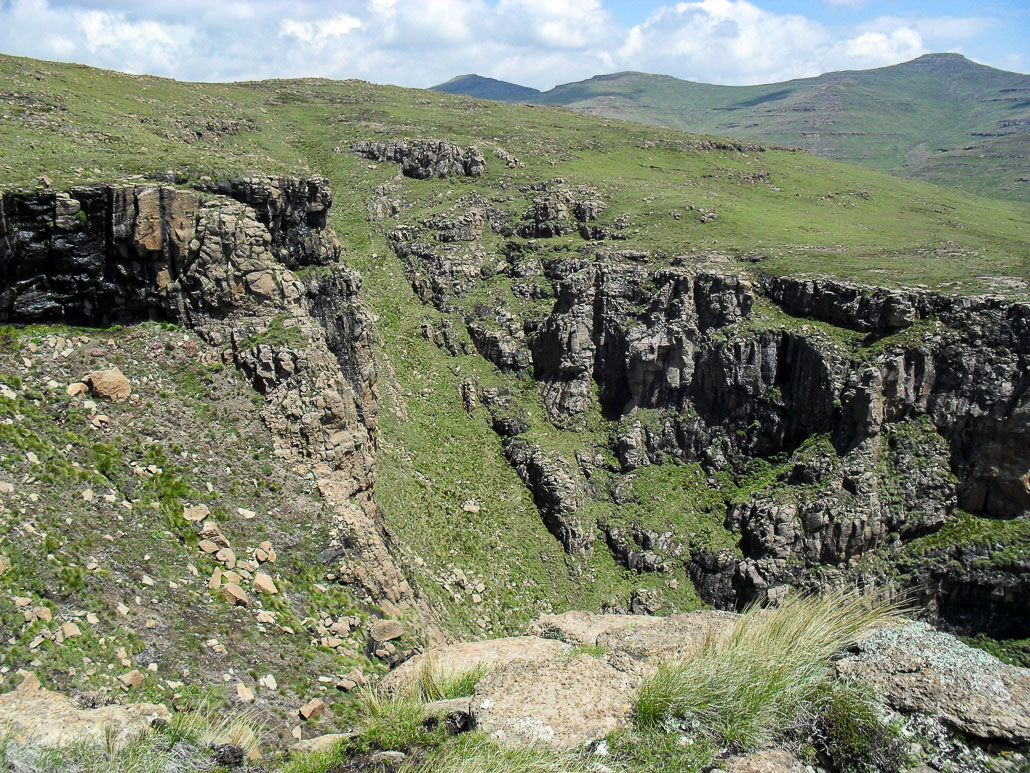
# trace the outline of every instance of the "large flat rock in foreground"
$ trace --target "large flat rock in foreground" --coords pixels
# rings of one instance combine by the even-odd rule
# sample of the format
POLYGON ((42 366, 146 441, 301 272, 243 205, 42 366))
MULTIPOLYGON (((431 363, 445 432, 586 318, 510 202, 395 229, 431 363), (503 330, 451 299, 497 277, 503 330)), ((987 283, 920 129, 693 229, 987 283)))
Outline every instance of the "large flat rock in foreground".
POLYGON ((390 695, 415 684, 421 670, 428 660, 441 675, 452 676, 478 668, 494 669, 517 659, 530 660, 553 657, 567 650, 568 646, 559 641, 530 636, 457 643, 431 650, 424 654, 416 655, 385 676, 380 684, 380 689, 390 695))
POLYGON ((471 703, 475 726, 503 745, 544 744, 558 748, 570 748, 598 739, 619 728, 628 726, 632 719, 633 695, 641 680, 639 675, 617 669, 608 659, 579 654, 558 656, 536 661, 515 660, 485 676, 476 687, 471 703))
POLYGON ((990 741, 1001 741, 1018 745, 1030 743, 1030 670, 1005 664, 986 652, 969 647, 951 635, 937 631, 926 624, 911 622, 877 631, 859 643, 856 653, 838 662, 837 670, 841 675, 858 677, 868 682, 895 709, 905 712, 916 712, 936 717, 952 728, 964 734, 990 741))
POLYGON ((28 678, 22 687, 0 696, 0 736, 18 743, 52 747, 81 743, 106 745, 111 739, 119 747, 153 726, 155 721, 169 721, 172 715, 164 705, 144 703, 105 706, 93 709, 80 709, 64 695, 40 688, 34 678, 28 678))
POLYGON ((714 611, 701 611, 662 617, 643 615, 594 614, 580 611, 571 611, 566 613, 541 616, 528 627, 527 634, 553 638, 573 644, 588 646, 600 646, 611 651, 623 652, 634 657, 656 660, 675 660, 687 657, 710 635, 717 635, 728 630, 740 617, 730 612, 714 611))

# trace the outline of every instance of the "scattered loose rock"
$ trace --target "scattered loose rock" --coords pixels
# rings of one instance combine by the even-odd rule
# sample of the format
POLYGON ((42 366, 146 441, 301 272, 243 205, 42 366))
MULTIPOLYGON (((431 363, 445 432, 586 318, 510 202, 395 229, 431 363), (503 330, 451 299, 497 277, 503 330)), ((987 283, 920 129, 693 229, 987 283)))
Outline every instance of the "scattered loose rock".
POLYGON ((87 385, 92 395, 98 398, 109 400, 113 402, 124 402, 131 395, 131 387, 129 381, 117 367, 112 369, 93 371, 83 379, 83 383, 87 385))
POLYGON ((325 712, 326 707, 323 701, 319 699, 313 699, 298 710, 299 715, 306 720, 316 718, 325 712))

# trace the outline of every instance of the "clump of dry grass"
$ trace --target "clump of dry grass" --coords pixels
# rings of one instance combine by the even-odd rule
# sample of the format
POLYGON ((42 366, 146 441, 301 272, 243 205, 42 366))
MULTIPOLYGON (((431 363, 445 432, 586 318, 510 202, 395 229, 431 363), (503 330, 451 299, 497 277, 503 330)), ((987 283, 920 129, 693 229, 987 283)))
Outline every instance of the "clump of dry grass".
POLYGON ((671 726, 694 730, 736 750, 752 749, 791 727, 798 715, 828 677, 832 656, 870 631, 898 620, 898 605, 852 591, 841 591, 821 596, 791 596, 775 608, 750 607, 729 631, 709 634, 691 659, 661 666, 657 674, 643 683, 636 701, 636 723, 643 729, 671 726))
POLYGON ((477 683, 491 670, 485 663, 456 673, 449 673, 442 669, 435 655, 428 653, 424 657, 415 683, 417 691, 422 700, 429 702, 471 696, 477 683))

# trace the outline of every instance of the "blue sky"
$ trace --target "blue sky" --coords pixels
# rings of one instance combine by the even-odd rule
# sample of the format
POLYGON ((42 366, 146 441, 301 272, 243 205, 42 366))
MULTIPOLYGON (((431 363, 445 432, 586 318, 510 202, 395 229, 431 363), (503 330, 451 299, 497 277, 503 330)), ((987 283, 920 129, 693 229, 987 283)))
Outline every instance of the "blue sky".
POLYGON ((473 72, 540 88, 623 69, 655 72, 698 81, 728 84, 773 82, 835 70, 872 68, 906 61, 928 52, 952 51, 1001 69, 1030 71, 1030 12, 1021 0, 1005 0, 983 4, 953 0, 898 2, 894 0, 697 0, 689 2, 631 2, 627 0, 153 0, 0 0, 0 52, 184 79, 218 81, 276 77, 322 76, 426 87, 460 74, 473 72))

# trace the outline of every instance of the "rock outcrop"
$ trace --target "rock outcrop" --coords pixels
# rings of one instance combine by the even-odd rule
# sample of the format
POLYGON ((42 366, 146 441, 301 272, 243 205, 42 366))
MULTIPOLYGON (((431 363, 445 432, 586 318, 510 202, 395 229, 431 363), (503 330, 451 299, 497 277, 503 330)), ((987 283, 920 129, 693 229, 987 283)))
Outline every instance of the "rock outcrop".
MULTIPOLYGON (((682 661, 723 636, 738 633, 739 614, 715 611, 697 612, 664 618, 647 615, 601 615, 577 611, 543 616, 531 624, 525 636, 452 644, 420 654, 385 677, 379 688, 390 696, 413 688, 425 668, 441 678, 481 671, 473 695, 428 705, 425 713, 461 716, 464 728, 476 727, 504 745, 543 744, 565 749, 595 742, 615 730, 631 726, 636 689, 664 663, 682 661)), ((965 739, 974 746, 1000 743, 1022 749, 1030 739, 1027 704, 1030 699, 1030 671, 1005 665, 985 652, 969 648, 954 637, 920 623, 904 622, 871 633, 835 661, 837 677, 866 680, 901 722, 941 728, 941 742, 965 739)), ((731 770, 770 770, 797 768, 782 752, 771 751, 731 760, 731 770)))
POLYGON ((909 623, 876 632, 859 643, 855 653, 838 662, 836 667, 838 674, 863 680, 871 685, 882 699, 898 711, 924 714, 938 718, 954 730, 982 741, 1024 745, 1030 742, 1030 670, 1005 665, 989 654, 966 646, 954 637, 920 623, 909 623))
POLYGON ((202 337, 222 358, 235 364, 266 398, 261 412, 275 439, 276 453, 309 468, 334 510, 336 545, 326 547, 336 562, 329 576, 355 585, 389 609, 415 603, 414 593, 392 557, 392 537, 377 514, 374 497, 378 391, 372 349, 373 325, 359 302, 360 277, 336 262, 340 246, 324 225, 331 198, 322 180, 272 178, 201 184, 222 195, 202 201, 194 191, 164 185, 114 184, 85 186, 62 193, 3 193, 0 232, 0 320, 100 324, 155 318, 181 323, 202 337), (288 266, 325 266, 302 282, 288 266))
POLYGON ((404 176, 419 179, 440 178, 456 175, 460 176, 477 177, 485 173, 486 159, 478 148, 471 146, 464 149, 451 141, 432 139, 414 139, 387 141, 364 141, 355 143, 352 149, 361 156, 376 161, 398 163, 404 176))
POLYGON ((66 696, 40 687, 34 676, 29 676, 18 689, 0 696, 0 736, 10 743, 48 747, 81 744, 112 745, 119 748, 157 723, 166 723, 172 719, 169 710, 162 704, 137 703, 104 706, 90 709, 79 708, 66 696))
POLYGON ((549 531, 560 541, 567 552, 573 554, 590 550, 594 542, 594 531, 590 524, 584 524, 577 512, 582 503, 582 486, 574 478, 572 472, 562 460, 549 457, 543 448, 537 445, 531 445, 517 438, 507 438, 503 444, 505 456, 533 494, 533 498, 549 531))
POLYGON ((619 670, 605 659, 580 654, 525 661, 514 661, 487 674, 477 685, 470 704, 476 727, 493 739, 506 746, 542 744, 567 749, 601 738, 613 731, 629 725, 632 717, 632 695, 642 678, 637 673, 619 670))
MULTIPOLYGON (((571 554, 589 549, 599 528, 617 560, 635 571, 665 573, 685 569, 706 600, 725 609, 780 595, 790 586, 824 590, 858 578, 873 581, 858 565, 873 554, 894 561, 901 546, 948 524, 959 508, 988 517, 1009 518, 1030 513, 1030 305, 988 297, 954 297, 916 289, 875 288, 837 280, 755 276, 722 256, 671 258, 638 251, 545 243, 603 219, 604 203, 598 192, 557 181, 520 188, 530 205, 521 212, 504 203, 517 197, 486 201, 467 197, 441 215, 394 226, 386 234, 418 296, 446 317, 433 339, 450 352, 469 352, 459 325, 478 352, 501 371, 536 380, 549 423, 564 431, 583 431, 592 410, 617 423, 608 446, 622 469, 601 471, 586 448, 574 461, 518 437, 532 426, 527 413, 505 388, 492 388, 480 394, 512 465, 530 489, 548 528, 571 554), (777 467, 776 474, 744 495, 727 493, 724 527, 739 537, 739 551, 709 551, 673 529, 606 518, 586 524, 579 515, 591 499, 622 505, 626 479, 654 464, 699 464, 712 479, 745 478, 759 463, 777 467), (496 234, 516 234, 492 254, 485 246, 485 222, 496 234), (486 302, 502 277, 515 301, 500 292, 486 302)), ((983 587, 972 589, 953 573, 936 581, 925 566, 916 581, 930 610, 946 610, 965 596, 983 599, 982 616, 950 616, 964 630, 978 630, 1014 611, 1020 620, 1009 629, 1025 631, 1030 620, 1005 600, 1019 584, 1017 566, 979 574, 983 587)))

